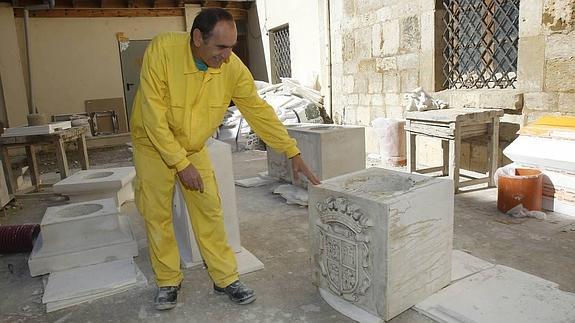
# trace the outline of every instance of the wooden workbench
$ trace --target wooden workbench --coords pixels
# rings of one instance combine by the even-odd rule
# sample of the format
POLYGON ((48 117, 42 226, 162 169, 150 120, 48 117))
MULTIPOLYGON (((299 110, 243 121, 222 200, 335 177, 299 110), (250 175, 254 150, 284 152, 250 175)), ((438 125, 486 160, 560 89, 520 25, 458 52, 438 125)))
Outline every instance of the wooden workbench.
POLYGON ((65 144, 67 142, 76 141, 80 157, 81 168, 85 170, 89 168, 89 164, 85 136, 86 128, 79 127, 60 130, 50 134, 34 135, 26 135, 6 137, 0 137, 1 158, 3 162, 3 166, 10 194, 15 194, 15 180, 13 176, 10 157, 8 152, 9 148, 21 147, 25 148, 30 171, 31 180, 37 191, 40 185, 38 165, 36 157, 36 147, 43 145, 51 145, 55 148, 61 180, 69 176, 69 169, 66 155, 65 144))
POLYGON ((408 172, 417 172, 424 173, 442 170, 443 175, 449 176, 454 182, 454 190, 456 194, 460 187, 486 183, 491 187, 495 185, 493 176, 498 166, 499 118, 504 115, 503 110, 497 109, 463 108, 455 108, 451 109, 435 110, 420 112, 406 112, 406 123, 408 167, 408 172), (480 136, 490 136, 488 147, 488 176, 483 178, 475 178, 460 183, 460 153, 462 140, 480 136), (416 169, 416 135, 421 135, 441 139, 443 152, 443 166, 435 167, 419 170, 416 169))

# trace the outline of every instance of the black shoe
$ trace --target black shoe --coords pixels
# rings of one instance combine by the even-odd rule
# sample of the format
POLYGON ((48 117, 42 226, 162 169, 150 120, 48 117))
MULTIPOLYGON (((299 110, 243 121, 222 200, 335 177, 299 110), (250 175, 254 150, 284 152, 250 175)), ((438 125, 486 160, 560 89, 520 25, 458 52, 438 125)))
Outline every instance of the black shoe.
POLYGON ((256 296, 254 291, 246 286, 238 280, 224 288, 221 288, 215 285, 214 286, 214 290, 216 294, 227 294, 232 301, 238 304, 243 305, 251 303, 256 300, 256 296))
POLYGON ((175 307, 177 303, 177 298, 178 292, 180 288, 180 285, 176 286, 169 286, 159 287, 156 295, 154 300, 155 310, 167 310, 171 309, 175 307))

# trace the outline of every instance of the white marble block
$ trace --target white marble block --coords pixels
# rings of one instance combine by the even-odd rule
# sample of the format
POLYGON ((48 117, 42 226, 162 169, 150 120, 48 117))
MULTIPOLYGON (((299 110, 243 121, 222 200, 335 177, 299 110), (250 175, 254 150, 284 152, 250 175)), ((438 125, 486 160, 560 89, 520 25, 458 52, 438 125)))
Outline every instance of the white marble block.
MULTIPOLYGON (((66 232, 55 227, 49 229, 45 238, 43 230, 36 240, 28 261, 31 276, 35 276, 63 270, 125 258, 138 256, 138 248, 131 229, 127 216, 115 214, 118 218, 118 226, 107 225, 77 229, 79 233, 75 236, 73 232, 66 232), (59 232, 68 238, 54 240, 54 235, 59 232)), ((71 224, 64 224, 63 228, 70 228, 71 224)), ((91 222, 84 221, 84 225, 91 222)))
POLYGON ((132 182, 136 174, 134 167, 117 167, 119 168, 96 169, 86 170, 80 171, 53 185, 53 192, 69 196, 71 202, 79 202, 109 198, 114 198, 119 208, 125 201, 134 200, 134 195, 132 182))
MULTIPOLYGON (((363 127, 352 126, 317 124, 296 124, 286 126, 290 136, 295 139, 305 162, 319 179, 323 180, 364 169, 366 156, 365 149, 365 131, 363 127)), ((268 148, 267 155, 269 176, 290 182, 294 179, 290 161, 286 156, 268 148)), ((307 188, 307 179, 300 173, 300 182, 294 184, 307 188)))
POLYGON ((76 203, 52 207, 47 208, 41 222, 41 230, 44 242, 54 249, 61 248, 65 248, 71 243, 75 241, 80 241, 88 239, 95 234, 106 234, 119 228, 119 213, 114 199, 104 199, 86 202, 76 203))
POLYGON ((312 244, 313 281, 319 287, 321 295, 330 305, 351 318, 362 321, 387 321, 450 283, 453 228, 454 194, 451 180, 374 168, 364 170, 326 180, 321 185, 309 187, 309 208, 310 236, 312 244))
MULTIPOLYGON (((239 227, 237 212, 234 178, 232 164, 231 146, 220 141, 209 139, 207 145, 212 162, 221 200, 224 217, 224 222, 229 244, 236 254, 236 258, 238 262, 238 270, 240 274, 264 268, 263 264, 247 250, 241 246, 239 227)), ((187 268, 202 264, 203 262, 193 231, 189 215, 179 185, 176 185, 173 201, 173 221, 175 233, 178 243, 182 267, 187 268)))

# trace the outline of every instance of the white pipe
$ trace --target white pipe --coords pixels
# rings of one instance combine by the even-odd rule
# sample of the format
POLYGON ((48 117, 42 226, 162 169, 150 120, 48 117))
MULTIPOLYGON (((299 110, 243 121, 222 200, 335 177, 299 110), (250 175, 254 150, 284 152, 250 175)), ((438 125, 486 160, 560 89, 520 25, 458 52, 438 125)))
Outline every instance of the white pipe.
POLYGON ((34 98, 33 91, 32 69, 30 55, 30 48, 29 25, 29 12, 28 8, 24 8, 24 28, 25 36, 26 52, 26 56, 28 72, 28 110, 29 114, 34 114, 36 111, 34 98))
POLYGON ((333 114, 332 91, 332 62, 331 39, 331 21, 330 4, 330 0, 325 0, 325 14, 326 36, 327 58, 328 62, 327 63, 328 72, 327 85, 328 92, 327 94, 328 98, 329 110, 329 114, 333 121, 333 114))
POLYGON ((33 85, 33 77, 32 66, 30 56, 30 47, 29 24, 29 10, 42 10, 51 9, 55 7, 55 0, 48 0, 47 4, 36 5, 28 6, 24 7, 24 29, 25 35, 26 53, 26 57, 28 72, 28 110, 30 114, 38 113, 34 98, 33 85))

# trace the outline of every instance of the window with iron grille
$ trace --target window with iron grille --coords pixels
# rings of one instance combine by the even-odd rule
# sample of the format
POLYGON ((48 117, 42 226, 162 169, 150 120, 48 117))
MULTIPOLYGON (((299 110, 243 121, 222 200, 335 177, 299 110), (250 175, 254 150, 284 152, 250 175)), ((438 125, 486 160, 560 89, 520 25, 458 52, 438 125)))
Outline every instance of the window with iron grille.
POLYGON ((519 6, 519 0, 443 0, 443 5, 446 10, 444 18, 445 28, 443 36, 445 47, 443 53, 445 64, 443 69, 445 77, 444 87, 453 89, 466 88, 515 88, 517 76, 518 28, 519 6))
POLYGON ((291 65, 290 50, 289 27, 285 26, 270 31, 271 56, 272 78, 272 83, 279 83, 282 77, 291 77, 291 65))

